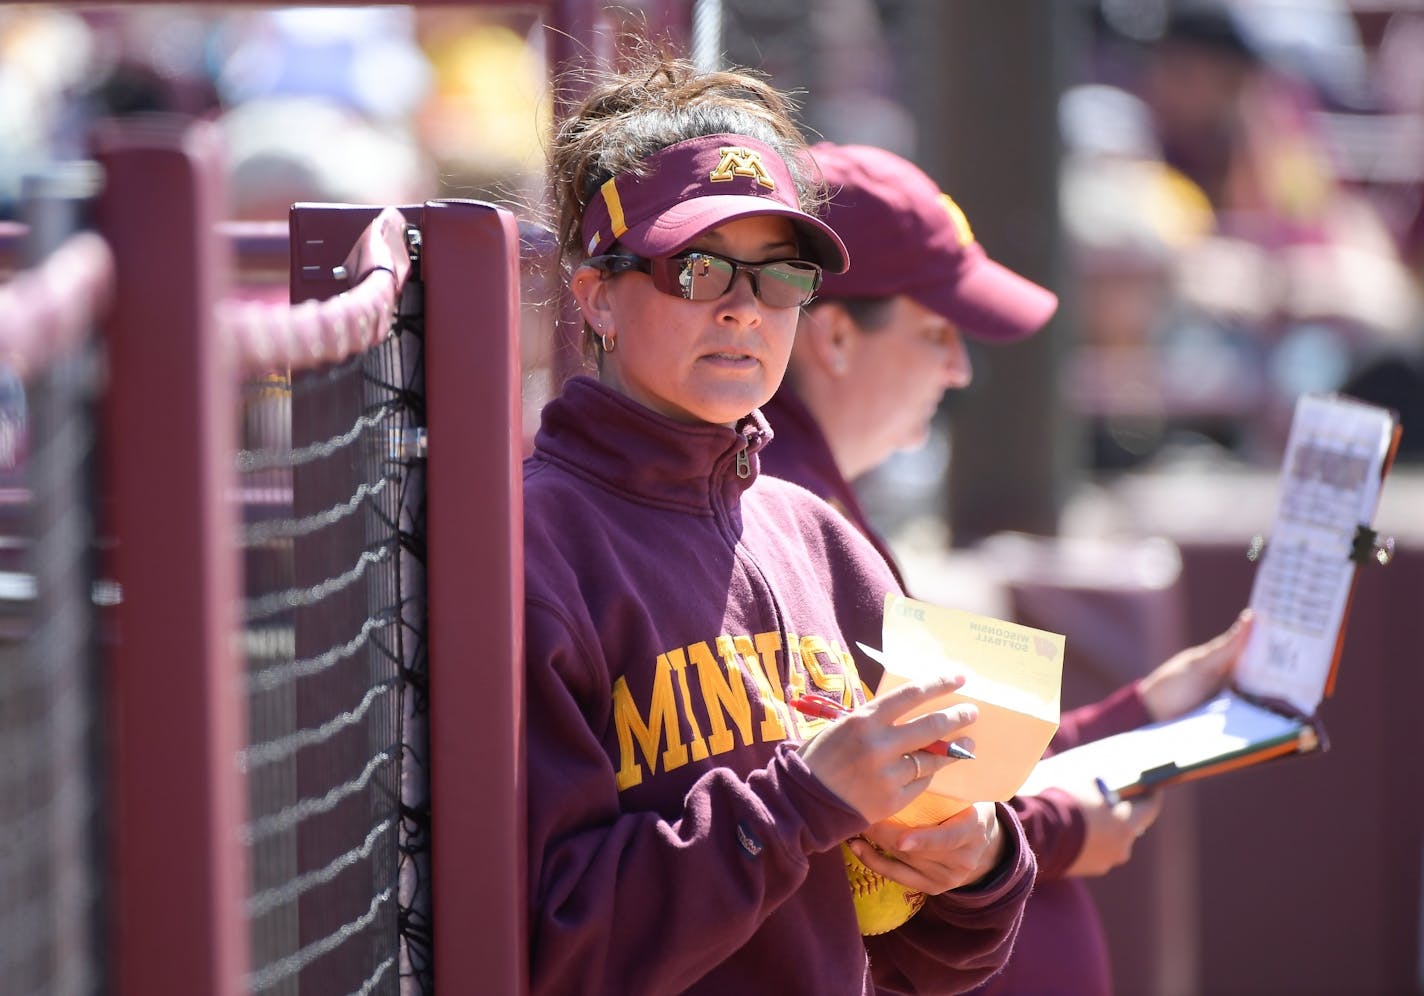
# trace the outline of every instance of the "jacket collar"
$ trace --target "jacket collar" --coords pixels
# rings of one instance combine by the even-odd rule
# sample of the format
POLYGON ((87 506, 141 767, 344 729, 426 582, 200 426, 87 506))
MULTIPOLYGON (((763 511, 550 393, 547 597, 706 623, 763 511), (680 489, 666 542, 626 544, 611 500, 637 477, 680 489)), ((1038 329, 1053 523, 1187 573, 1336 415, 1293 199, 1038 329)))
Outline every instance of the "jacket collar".
POLYGON ((759 475, 759 453, 773 437, 770 427, 760 411, 753 411, 733 430, 720 425, 681 423, 653 411, 588 376, 571 377, 560 395, 545 406, 535 442, 535 452, 615 491, 651 504, 697 511, 711 511, 716 501, 735 502, 759 475))

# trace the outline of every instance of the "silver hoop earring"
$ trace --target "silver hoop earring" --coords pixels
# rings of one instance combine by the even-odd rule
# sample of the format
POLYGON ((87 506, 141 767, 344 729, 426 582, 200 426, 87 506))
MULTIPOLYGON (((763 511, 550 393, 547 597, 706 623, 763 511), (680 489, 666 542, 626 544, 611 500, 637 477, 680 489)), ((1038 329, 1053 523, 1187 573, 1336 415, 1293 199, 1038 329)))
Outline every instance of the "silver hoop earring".
POLYGON ((614 351, 616 346, 616 338, 612 335, 600 333, 599 337, 604 353, 610 353, 614 351))

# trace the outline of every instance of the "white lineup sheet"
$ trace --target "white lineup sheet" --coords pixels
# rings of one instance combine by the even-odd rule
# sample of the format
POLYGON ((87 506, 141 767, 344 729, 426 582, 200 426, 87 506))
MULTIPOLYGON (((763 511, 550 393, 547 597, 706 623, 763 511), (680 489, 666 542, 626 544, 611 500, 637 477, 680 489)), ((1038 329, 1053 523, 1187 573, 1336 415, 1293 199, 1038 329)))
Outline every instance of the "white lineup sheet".
POLYGON ((1328 684, 1356 566, 1350 555, 1358 527, 1372 523, 1396 429, 1392 412, 1337 395, 1307 395, 1298 400, 1283 461, 1280 498, 1263 559, 1257 569, 1250 600, 1255 620, 1230 690, 1186 715, 1095 741, 1040 761, 1021 790, 1029 794, 1053 785, 1092 791, 1097 779, 1114 791, 1139 783, 1147 772, 1171 764, 1183 770, 1218 762, 1289 739, 1305 750, 1315 745, 1316 730, 1310 724, 1328 684))
POLYGON ((1356 567, 1350 556, 1356 530, 1372 522, 1378 503, 1385 460, 1392 442, 1394 422, 1390 412, 1336 395, 1306 395, 1298 401, 1283 461, 1280 499, 1249 599, 1256 621, 1235 678, 1237 686, 1257 698, 1280 700, 1305 715, 1314 715, 1325 692, 1356 567))

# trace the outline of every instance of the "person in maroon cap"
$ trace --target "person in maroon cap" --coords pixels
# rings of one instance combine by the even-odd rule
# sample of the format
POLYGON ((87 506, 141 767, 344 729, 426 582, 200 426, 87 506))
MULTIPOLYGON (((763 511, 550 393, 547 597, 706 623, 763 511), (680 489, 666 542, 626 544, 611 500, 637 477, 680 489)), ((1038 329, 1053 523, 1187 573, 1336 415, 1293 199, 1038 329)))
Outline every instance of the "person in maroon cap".
POLYGON ((906 806, 950 758, 923 750, 974 721, 968 703, 898 722, 962 685, 958 677, 911 684, 866 704, 863 683, 879 681, 878 667, 852 657, 854 642, 879 640, 885 596, 899 587, 883 558, 844 518, 803 489, 760 474, 760 454, 771 435, 758 409, 781 383, 800 312, 827 272, 843 272, 848 256, 834 230, 807 211, 817 189, 785 97, 741 71, 699 74, 682 61, 654 58, 594 86, 557 128, 549 151, 561 248, 595 373, 572 377, 545 409, 524 472, 526 765, 530 988, 533 993, 843 994, 961 992, 981 983, 1006 961, 1035 875, 1033 859, 1012 808, 985 802, 917 835, 903 874, 927 897, 914 919, 884 934, 862 938, 841 847, 906 806), (838 719, 808 718, 790 705, 811 692, 850 710, 838 719))
MULTIPOLYGON (((991 259, 976 239, 962 209, 918 167, 894 153, 875 147, 818 143, 809 150, 830 191, 826 219, 845 242, 853 263, 847 271, 827 274, 816 299, 804 308, 786 379, 764 411, 775 437, 762 455, 763 472, 793 481, 827 500, 872 541, 899 576, 891 549, 861 508, 852 482, 897 452, 922 444, 946 390, 968 386, 973 373, 962 335, 997 344, 1023 339, 1043 327, 1057 310, 1057 296, 991 259)), ((1038 879, 1009 965, 984 986, 982 992, 1090 996, 1112 992, 1105 937, 1083 877, 1101 874, 1129 859, 1134 842, 1154 821, 1161 803, 1156 797, 1109 806, 1091 786, 1072 786, 1012 799, 1039 862, 1038 879)), ((1060 750, 1192 709, 1224 685, 1244 645, 1248 623, 1243 619, 1215 640, 1179 653, 1144 678, 1091 706, 1065 713, 1050 750, 1060 750)))

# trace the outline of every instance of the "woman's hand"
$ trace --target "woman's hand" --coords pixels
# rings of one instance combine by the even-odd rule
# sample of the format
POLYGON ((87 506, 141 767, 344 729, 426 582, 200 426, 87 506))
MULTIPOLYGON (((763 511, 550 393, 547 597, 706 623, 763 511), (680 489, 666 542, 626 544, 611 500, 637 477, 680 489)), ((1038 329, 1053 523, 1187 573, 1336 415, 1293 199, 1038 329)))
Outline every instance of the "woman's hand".
POLYGON ((1099 876, 1128 861, 1136 842, 1150 827, 1160 813, 1162 802, 1161 795, 1154 793, 1110 805, 1096 787, 1077 789, 1064 787, 1073 796, 1084 816, 1085 836, 1081 851, 1065 873, 1071 877, 1090 877, 1099 876))
POLYGON ((1155 722, 1176 717, 1202 704, 1226 686, 1245 647, 1251 626, 1250 609, 1243 611, 1229 629, 1208 642, 1180 651, 1141 680, 1139 691, 1146 709, 1155 722))
POLYGON ((821 730, 801 747, 801 756, 814 775, 833 792, 873 825, 897 812, 924 791, 933 775, 947 764, 958 763, 954 759, 919 750, 935 741, 949 739, 978 718, 977 706, 962 703, 900 723, 903 716, 928 706, 960 688, 965 680, 960 675, 924 683, 910 683, 896 687, 821 730))
POLYGON ((994 803, 982 802, 970 806, 936 826, 910 829, 898 824, 884 824, 871 828, 866 835, 883 842, 879 848, 866 839, 856 838, 848 842, 849 847, 868 868, 912 889, 933 895, 976 883, 991 873, 1002 861, 1007 839, 994 803))

